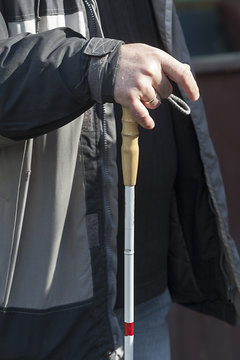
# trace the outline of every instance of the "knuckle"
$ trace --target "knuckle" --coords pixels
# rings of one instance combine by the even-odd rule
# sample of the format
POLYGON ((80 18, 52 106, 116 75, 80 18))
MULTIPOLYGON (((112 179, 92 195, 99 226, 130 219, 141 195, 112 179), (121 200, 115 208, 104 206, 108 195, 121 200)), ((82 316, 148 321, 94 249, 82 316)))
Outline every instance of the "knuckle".
POLYGON ((149 76, 153 78, 155 75, 157 70, 156 69, 156 63, 153 59, 152 61, 149 61, 147 67, 147 72, 149 76))
POLYGON ((184 67, 186 73, 187 71, 187 73, 191 72, 191 68, 189 64, 185 64, 183 65, 184 67))
POLYGON ((129 91, 128 98, 130 103, 133 104, 135 101, 136 96, 134 92, 133 91, 129 91))
POLYGON ((138 113, 138 119, 141 124, 145 124, 147 120, 147 118, 146 114, 142 113, 138 113))
POLYGON ((136 79, 136 82, 137 88, 144 92, 146 89, 146 84, 145 80, 142 76, 138 76, 136 79))
POLYGON ((191 69, 189 65, 187 64, 183 64, 182 69, 182 73, 181 71, 180 77, 182 81, 186 81, 191 73, 191 69))

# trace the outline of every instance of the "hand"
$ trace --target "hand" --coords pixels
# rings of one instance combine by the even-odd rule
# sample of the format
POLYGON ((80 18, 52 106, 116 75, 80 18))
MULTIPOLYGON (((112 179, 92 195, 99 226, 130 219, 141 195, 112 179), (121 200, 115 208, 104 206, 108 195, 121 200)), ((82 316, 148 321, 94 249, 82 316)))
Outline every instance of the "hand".
POLYGON ((161 103, 161 99, 167 98, 172 92, 172 86, 169 80, 170 79, 177 83, 183 90, 190 100, 195 101, 199 98, 199 90, 191 71, 189 65, 181 63, 165 52, 156 48, 143 44, 128 44, 121 47, 121 57, 116 79, 114 91, 114 98, 116 102, 127 108, 135 120, 143 127, 151 130, 154 126, 154 122, 147 109, 156 109, 161 103))

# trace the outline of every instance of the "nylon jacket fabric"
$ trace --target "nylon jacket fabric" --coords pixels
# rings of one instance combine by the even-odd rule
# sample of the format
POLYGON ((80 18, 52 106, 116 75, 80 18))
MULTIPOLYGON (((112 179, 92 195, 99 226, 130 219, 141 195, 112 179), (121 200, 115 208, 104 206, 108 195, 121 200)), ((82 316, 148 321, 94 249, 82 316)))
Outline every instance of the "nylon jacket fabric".
POLYGON ((0 207, 1 219, 0 230, 1 254, 0 265, 1 269, 0 290, 1 301, 0 324, 1 339, 0 344, 0 359, 108 359, 120 345, 120 332, 117 321, 113 315, 116 290, 116 265, 117 183, 115 125, 110 105, 99 106, 95 101, 113 101, 114 74, 117 68, 121 42, 102 38, 95 2, 70 1, 65 9, 62 2, 41 1, 39 9, 35 7, 35 2, 16 1, 12 3, 1 1, 0 8, 5 20, 1 22, 1 69, 0 162, 1 174, 0 207), (90 34, 97 37, 89 39, 90 34), (74 28, 66 27, 70 23, 74 28))
MULTIPOLYGON (((0 64, 0 242, 1 246, 0 271, 1 275, 0 284, 1 307, 0 320, 0 359, 69 360, 122 359, 119 325, 113 313, 116 293, 117 176, 116 155, 116 130, 111 108, 107 105, 101 106, 97 102, 111 101, 121 42, 102 38, 97 8, 94 1, 71 0, 66 8, 63 1, 31 1, 27 3, 22 0, 11 2, 0 0, 1 19, 0 64), (75 24, 72 30, 67 24, 75 24), (98 38, 89 40, 90 35, 98 38)), ((174 300, 203 312, 216 316, 231 323, 236 323, 238 319, 239 277, 239 258, 233 242, 228 233, 224 191, 215 154, 208 136, 204 111, 200 102, 191 106, 195 133, 187 127, 184 134, 179 127, 179 152, 181 170, 172 207, 172 243, 169 259, 169 286, 174 300), (187 166, 180 142, 187 138, 196 152, 196 173, 204 195, 189 201, 186 191, 187 166), (209 231, 201 224, 205 217, 210 216, 209 231), (203 198, 200 221, 198 222, 198 206, 203 198), (211 247, 210 258, 205 258, 209 243, 211 247), (212 275, 210 279, 205 278, 207 273, 212 275), (189 222, 189 213, 194 215, 189 222)), ((171 1, 156 1, 152 2, 166 49, 181 60, 190 61, 171 1)))

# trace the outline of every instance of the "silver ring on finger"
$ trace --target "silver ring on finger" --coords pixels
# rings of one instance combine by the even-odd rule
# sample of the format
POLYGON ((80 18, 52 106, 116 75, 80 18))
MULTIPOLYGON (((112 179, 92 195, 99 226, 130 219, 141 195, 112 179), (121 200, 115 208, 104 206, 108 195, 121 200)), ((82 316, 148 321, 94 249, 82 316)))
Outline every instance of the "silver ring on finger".
POLYGON ((149 101, 145 101, 145 104, 149 104, 153 103, 157 96, 156 93, 153 98, 150 100, 149 101))

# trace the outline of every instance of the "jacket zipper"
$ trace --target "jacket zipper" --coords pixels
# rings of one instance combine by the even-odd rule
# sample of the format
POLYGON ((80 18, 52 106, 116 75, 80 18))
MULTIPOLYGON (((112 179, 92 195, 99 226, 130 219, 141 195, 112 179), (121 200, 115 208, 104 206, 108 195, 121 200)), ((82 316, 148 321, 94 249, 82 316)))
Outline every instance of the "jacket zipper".
MULTIPOLYGON (((103 179, 109 179, 109 173, 107 165, 108 161, 108 154, 107 131, 107 127, 105 109, 104 104, 97 104, 95 111, 99 110, 99 116, 102 121, 100 129, 102 138, 103 140, 102 144, 103 154, 102 166, 103 172, 103 179)), ((89 11, 90 18, 90 22, 89 27, 90 36, 97 36, 97 28, 94 11, 92 5, 89 0, 84 0, 85 3, 89 11)), ((112 217, 111 216, 111 209, 108 197, 105 193, 105 190, 108 186, 107 182, 102 184, 103 197, 103 201, 104 211, 108 218, 112 217)), ((106 355, 108 359, 116 358, 117 355, 115 351, 110 350, 106 355)), ((107 243, 105 243, 105 247, 108 258, 111 258, 111 250, 107 243)), ((108 226, 105 222, 105 238, 111 235, 106 233, 108 226)), ((114 342, 114 333, 113 335, 113 344, 114 342)))
MULTIPOLYGON (((107 144, 107 129, 106 120, 105 109, 104 104, 100 105, 101 104, 97 104, 98 107, 100 111, 99 110, 99 115, 102 120, 102 124, 101 131, 103 139, 104 160, 103 169, 105 176, 106 174, 105 178, 108 178, 108 170, 106 165, 107 161, 107 153, 108 149, 107 144)), ((89 0, 84 0, 84 1, 88 8, 90 16, 90 22, 89 26, 90 30, 90 36, 97 36, 97 28, 96 24, 94 11, 92 5, 89 0)), ((111 213, 110 206, 108 202, 108 200, 106 204, 105 204, 108 215, 111 213)))
POLYGON ((36 33, 39 33, 40 21, 41 20, 40 13, 40 4, 41 0, 37 0, 37 4, 36 15, 36 33))
POLYGON ((90 21, 89 26, 90 32, 90 36, 96 36, 97 34, 97 27, 96 25, 94 11, 92 5, 89 0, 84 0, 85 3, 88 9, 90 15, 89 18, 90 21))

